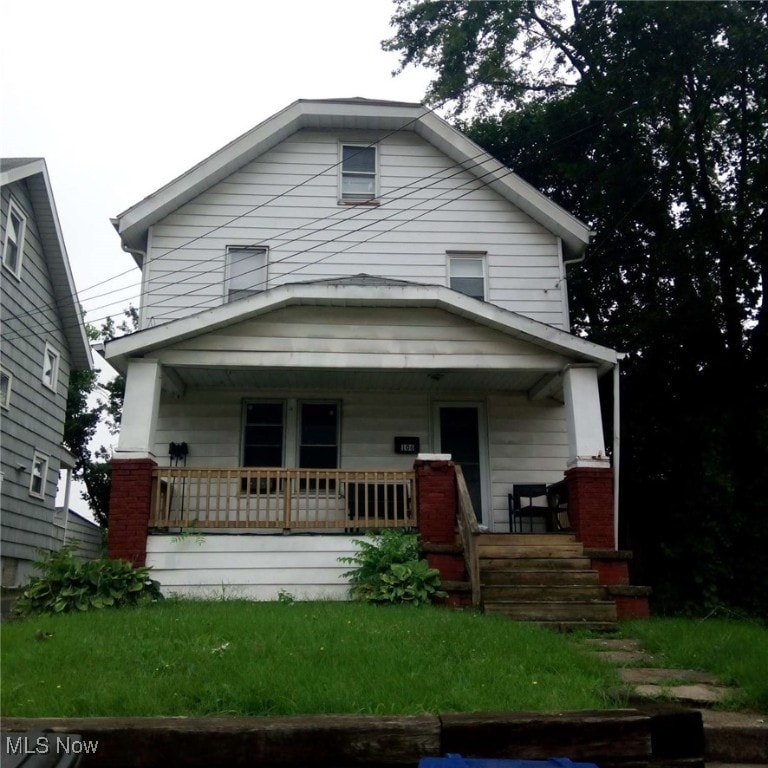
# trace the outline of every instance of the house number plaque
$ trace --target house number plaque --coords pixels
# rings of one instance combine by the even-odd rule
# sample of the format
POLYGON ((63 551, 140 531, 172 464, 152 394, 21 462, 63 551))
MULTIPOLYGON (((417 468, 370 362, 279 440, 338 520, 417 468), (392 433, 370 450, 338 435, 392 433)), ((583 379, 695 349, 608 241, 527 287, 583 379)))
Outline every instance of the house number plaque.
POLYGON ((395 436, 394 441, 395 453, 400 454, 418 454, 420 451, 420 441, 419 437, 403 436, 395 436))

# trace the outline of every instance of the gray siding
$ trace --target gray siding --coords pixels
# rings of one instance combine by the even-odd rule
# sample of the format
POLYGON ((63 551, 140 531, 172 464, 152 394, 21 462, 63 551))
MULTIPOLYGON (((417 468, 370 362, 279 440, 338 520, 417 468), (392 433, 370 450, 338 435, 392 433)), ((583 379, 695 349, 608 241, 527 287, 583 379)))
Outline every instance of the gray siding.
POLYGON ((2 333, 1 365, 12 377, 12 391, 9 409, 0 409, 1 434, 0 461, 2 468, 2 558, 35 559, 39 548, 50 549, 56 544, 53 523, 54 504, 60 465, 61 442, 70 369, 70 357, 31 203, 24 181, 3 187, 0 202, 0 243, 4 243, 9 196, 13 195, 15 202, 27 216, 21 277, 18 281, 6 268, 0 268, 2 289, 1 313, 2 333), (29 494, 30 473, 35 450, 50 457, 43 500, 29 494), (43 359, 46 341, 60 353, 60 368, 55 392, 42 384, 43 359))
POLYGON ((227 245, 263 245, 269 248, 268 281, 259 278, 259 288, 300 281, 335 278, 364 273, 428 284, 448 285, 447 250, 487 251, 487 301, 561 328, 566 327, 559 239, 415 134, 403 132, 385 136, 302 130, 216 185, 151 228, 142 311, 142 326, 151 326, 221 304, 224 299, 225 257, 227 245), (379 139, 380 206, 346 206, 338 204, 338 141, 370 142, 379 139))

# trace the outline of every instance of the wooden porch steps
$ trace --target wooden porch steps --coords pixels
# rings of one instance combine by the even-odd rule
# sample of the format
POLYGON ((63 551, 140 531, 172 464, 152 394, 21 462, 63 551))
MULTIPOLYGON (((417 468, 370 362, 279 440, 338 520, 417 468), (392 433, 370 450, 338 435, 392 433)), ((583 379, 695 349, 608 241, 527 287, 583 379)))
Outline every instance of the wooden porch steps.
POLYGON ((518 621, 529 621, 563 630, 586 629, 597 631, 614 631, 617 619, 615 600, 611 600, 605 587, 600 586, 598 572, 590 568, 590 559, 584 555, 583 546, 570 534, 482 534, 477 542, 480 565, 481 597, 485 612, 502 614, 518 621))

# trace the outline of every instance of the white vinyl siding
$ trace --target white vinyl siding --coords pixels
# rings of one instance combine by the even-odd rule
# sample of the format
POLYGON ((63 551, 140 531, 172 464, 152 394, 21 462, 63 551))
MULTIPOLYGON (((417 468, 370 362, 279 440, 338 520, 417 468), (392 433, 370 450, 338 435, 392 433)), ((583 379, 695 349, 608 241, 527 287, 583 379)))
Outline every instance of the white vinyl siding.
POLYGON ((301 130, 151 227, 142 312, 144 328, 222 304, 228 246, 258 243, 269 246, 269 273, 266 288, 293 282, 341 278, 363 273, 427 284, 447 286, 446 251, 486 251, 486 301, 560 328, 564 327, 559 239, 415 134, 403 132, 382 138, 377 134, 360 132, 345 138, 332 131, 301 130), (339 140, 366 145, 377 140, 377 206, 339 206, 339 140))

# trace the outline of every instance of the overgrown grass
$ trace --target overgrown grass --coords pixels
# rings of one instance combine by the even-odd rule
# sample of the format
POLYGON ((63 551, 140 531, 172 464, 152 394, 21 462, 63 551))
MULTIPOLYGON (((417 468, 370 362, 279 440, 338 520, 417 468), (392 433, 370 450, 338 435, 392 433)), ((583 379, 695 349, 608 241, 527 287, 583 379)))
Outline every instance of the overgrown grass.
POLYGON ((658 656, 657 664, 665 663, 674 668, 687 668, 709 672, 715 675, 724 683, 738 687, 739 692, 729 705, 768 713, 768 626, 756 622, 720 619, 653 618, 649 620, 626 622, 621 630, 628 636, 636 637, 648 651, 658 656))
POLYGON ((2 715, 27 716, 278 715, 320 713, 412 714, 430 712, 513 710, 554 711, 615 707, 604 693, 617 685, 614 671, 555 634, 495 617, 435 608, 381 607, 352 603, 280 603, 167 601, 146 607, 30 618, 2 626, 2 715))

